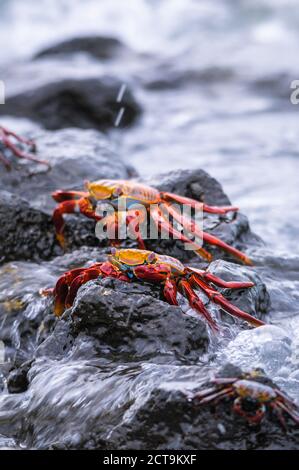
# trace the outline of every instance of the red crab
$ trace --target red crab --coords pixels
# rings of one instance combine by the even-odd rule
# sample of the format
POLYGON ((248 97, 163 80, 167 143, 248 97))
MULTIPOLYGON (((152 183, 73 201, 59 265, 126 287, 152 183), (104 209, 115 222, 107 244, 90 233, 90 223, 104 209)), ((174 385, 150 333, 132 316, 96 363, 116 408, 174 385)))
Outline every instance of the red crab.
POLYGON ((160 283, 163 288, 164 297, 169 304, 178 305, 177 292, 181 293, 188 300, 191 307, 204 316, 212 329, 218 330, 218 326, 205 306, 194 290, 199 289, 204 292, 209 299, 233 316, 246 321, 255 326, 261 326, 265 323, 233 305, 220 293, 215 289, 214 285, 230 289, 249 288, 254 284, 250 282, 227 282, 206 271, 184 266, 181 262, 174 258, 157 254, 151 251, 132 249, 117 250, 113 248, 107 262, 97 263, 87 268, 78 268, 67 272, 59 278, 54 289, 45 290, 44 294, 53 294, 55 301, 55 314, 60 317, 65 309, 71 307, 73 303, 79 288, 90 280, 105 277, 112 277, 127 282, 134 280, 141 282, 160 283))
MULTIPOLYGON (((1 150, 1 145, 5 148, 9 149, 15 156, 22 159, 26 159, 32 161, 43 164, 49 167, 50 166, 48 162, 37 158, 32 154, 36 152, 36 145, 34 141, 18 136, 17 134, 1 126, 0 127, 0 148, 1 150), (30 153, 22 150, 18 147, 18 143, 28 147, 30 153)), ((0 150, 0 161, 3 163, 7 170, 11 170, 11 164, 0 150)))
POLYGON ((53 197, 59 204, 54 211, 53 218, 56 230, 57 238, 62 247, 65 247, 63 214, 79 212, 92 219, 100 221, 101 217, 95 212, 99 203, 108 202, 117 211, 110 216, 109 223, 117 229, 118 223, 118 212, 120 205, 126 213, 126 224, 136 222, 138 247, 145 250, 145 245, 139 230, 140 212, 130 208, 137 204, 142 205, 150 215, 159 232, 163 232, 175 237, 185 243, 192 244, 195 252, 209 261, 213 260, 211 254, 178 230, 169 221, 169 216, 186 230, 204 242, 222 249, 231 254, 237 259, 247 265, 252 265, 251 260, 243 253, 212 235, 202 231, 192 218, 183 215, 176 205, 180 207, 185 205, 192 209, 214 214, 224 214, 237 211, 238 207, 226 206, 220 207, 210 206, 198 201, 167 192, 160 192, 156 189, 133 181, 117 180, 100 180, 92 183, 86 182, 86 191, 65 191, 59 190, 53 193, 53 197))
POLYGON ((265 416, 268 407, 272 409, 277 416, 282 426, 286 428, 284 413, 290 416, 296 424, 299 424, 298 408, 295 403, 280 390, 269 385, 266 385, 257 380, 259 373, 255 371, 240 377, 230 378, 216 378, 211 381, 211 387, 200 391, 191 398, 201 405, 220 402, 218 401, 229 398, 233 399, 233 411, 247 420, 249 424, 257 424, 261 422, 265 416))

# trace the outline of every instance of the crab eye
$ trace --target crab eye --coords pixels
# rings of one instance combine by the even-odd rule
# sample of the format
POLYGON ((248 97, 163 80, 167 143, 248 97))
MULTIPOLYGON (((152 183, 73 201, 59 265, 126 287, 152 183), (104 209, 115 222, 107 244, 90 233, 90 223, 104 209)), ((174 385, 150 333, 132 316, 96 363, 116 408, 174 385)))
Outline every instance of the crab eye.
POLYGON ((113 196, 118 197, 120 196, 122 192, 122 188, 119 186, 117 187, 113 190, 113 196))
POLYGON ((117 252, 117 249, 114 247, 112 247, 111 250, 111 255, 115 256, 117 252))
POLYGON ((152 252, 148 255, 147 260, 150 264, 151 263, 154 261, 156 256, 154 252, 152 252))

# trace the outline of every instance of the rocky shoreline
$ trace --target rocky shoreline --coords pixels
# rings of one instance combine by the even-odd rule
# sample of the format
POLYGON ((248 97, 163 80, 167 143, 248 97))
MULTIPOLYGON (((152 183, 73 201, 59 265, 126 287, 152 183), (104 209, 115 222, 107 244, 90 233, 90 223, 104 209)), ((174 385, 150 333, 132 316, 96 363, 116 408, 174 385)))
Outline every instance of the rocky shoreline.
MULTIPOLYGON (((202 169, 171 172, 146 179, 139 176, 117 149, 108 130, 113 128, 120 106, 116 99, 123 81, 104 77, 94 78, 104 62, 109 74, 116 60, 127 60, 129 70, 135 60, 134 54, 112 38, 86 38, 62 43, 39 53, 32 62, 20 64, 6 75, 12 78, 6 105, 0 108, 0 114, 31 119, 43 127, 31 135, 37 142, 38 154, 51 163, 51 170, 46 172, 34 163, 17 163, 8 152, 7 157, 13 159, 13 170, 0 172, 0 340, 5 346, 5 358, 0 367, 0 448, 57 449, 299 449, 299 431, 291 419, 287 419, 287 433, 269 409, 261 425, 251 426, 233 412, 230 400, 200 408, 188 399, 187 391, 201 389, 213 374, 223 377, 238 376, 247 371, 246 352, 237 365, 216 360, 243 334, 258 335, 239 322, 224 319, 226 326, 224 336, 215 340, 203 320, 185 307, 170 306, 162 299, 160 288, 147 284, 127 284, 111 279, 91 281, 81 288, 74 304, 60 320, 53 317, 53 300, 40 296, 40 290, 54 285, 58 277, 67 270, 104 260, 109 250, 108 245, 94 237, 94 222, 79 215, 68 216, 66 227, 67 251, 63 252, 56 239, 51 214, 54 204, 50 195, 55 189, 81 189, 84 181, 105 178, 135 178, 164 191, 169 191, 215 205, 231 204, 220 184, 202 169), (93 61, 94 71, 71 74, 78 55, 84 53, 93 61), (59 69, 60 79, 51 80, 49 71, 59 69), (19 76, 26 77, 22 84, 19 76), (30 82, 33 71, 36 77, 30 82)), ((261 339, 254 354, 274 344, 278 353, 274 375, 265 369, 262 381, 267 383, 277 375, 284 377, 281 371, 291 360, 279 323, 284 300, 284 285, 278 286, 279 273, 296 271, 291 259, 279 259, 269 253, 262 240, 251 232, 248 220, 243 213, 231 216, 207 216, 204 221, 207 232, 248 253, 256 264, 254 268, 241 266, 219 250, 212 250, 215 259, 208 270, 228 280, 251 280, 256 284, 253 289, 226 293, 230 301, 253 315, 275 325, 260 327, 261 339)), ((204 263, 172 239, 148 242, 148 249, 175 257, 195 267, 207 267, 204 263)), ((124 127, 136 124, 143 111, 132 91, 134 80, 126 78, 127 87, 121 104, 125 109, 124 127)), ((292 370, 295 382, 299 370, 292 370)), ((122 246, 136 246, 125 241, 122 246)))

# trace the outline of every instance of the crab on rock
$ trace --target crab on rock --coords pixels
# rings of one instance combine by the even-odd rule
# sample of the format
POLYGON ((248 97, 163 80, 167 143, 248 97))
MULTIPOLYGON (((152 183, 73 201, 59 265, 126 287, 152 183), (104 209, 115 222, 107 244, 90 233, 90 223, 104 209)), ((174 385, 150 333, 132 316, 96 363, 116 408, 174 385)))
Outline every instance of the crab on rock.
POLYGON ((3 163, 7 170, 11 170, 11 164, 4 155, 1 151, 1 146, 8 149, 18 158, 25 159, 46 165, 47 167, 51 167, 47 161, 38 159, 33 155, 36 151, 36 145, 34 141, 18 136, 17 134, 1 126, 0 127, 0 161, 3 163), (18 147, 18 143, 29 148, 29 152, 27 152, 18 147))
POLYGON ((265 416, 267 409, 272 409, 277 416, 282 426, 286 428, 284 414, 289 415, 297 425, 299 420, 298 408, 294 402, 282 392, 278 389, 263 383, 258 379, 261 375, 259 371, 252 371, 254 372, 244 374, 240 377, 228 378, 214 378, 210 383, 210 387, 200 391, 191 398, 200 405, 209 404, 215 404, 221 400, 228 399, 233 399, 233 411, 246 419, 249 424, 259 424, 265 416))
POLYGON ((214 286, 233 289, 250 288, 254 284, 250 282, 227 282, 207 271, 185 266, 177 259, 167 256, 159 255, 150 251, 134 249, 118 249, 112 248, 112 253, 108 257, 108 261, 94 264, 86 268, 78 268, 68 271, 59 278, 54 289, 48 289, 43 292, 47 295, 53 294, 55 305, 54 309, 56 316, 61 316, 65 309, 72 306, 79 288, 84 284, 93 279, 108 277, 116 278, 126 282, 134 280, 141 282, 146 282, 160 284, 163 288, 164 299, 171 305, 178 305, 177 293, 181 294, 188 300, 190 307, 204 317, 213 330, 219 330, 218 326, 206 307, 194 289, 200 289, 213 302, 233 316, 246 321, 254 326, 260 326, 264 323, 230 303, 214 286))
MULTIPOLYGON (((97 205, 101 202, 109 202, 117 212, 119 207, 125 207, 126 217, 126 224, 136 221, 137 232, 136 236, 140 250, 146 247, 138 228, 139 212, 131 208, 137 204, 142 205, 150 215, 159 233, 164 232, 186 243, 192 244, 196 253, 200 255, 208 261, 212 260, 211 254, 174 227, 172 223, 168 220, 169 216, 186 230, 207 244, 213 245, 226 251, 245 264, 252 265, 251 261, 245 254, 216 237, 201 230, 192 217, 185 216, 174 204, 185 205, 191 209, 214 214, 224 214, 238 211, 238 207, 226 206, 220 207, 207 205, 198 201, 167 192, 160 192, 156 189, 133 181, 117 180, 101 180, 86 183, 86 191, 66 191, 58 190, 51 195, 59 204, 54 211, 53 216, 58 241, 62 247, 65 247, 63 214, 79 212, 92 219, 100 221, 101 217, 96 213, 97 205)), ((118 219, 116 212, 109 221, 117 228, 118 219)))

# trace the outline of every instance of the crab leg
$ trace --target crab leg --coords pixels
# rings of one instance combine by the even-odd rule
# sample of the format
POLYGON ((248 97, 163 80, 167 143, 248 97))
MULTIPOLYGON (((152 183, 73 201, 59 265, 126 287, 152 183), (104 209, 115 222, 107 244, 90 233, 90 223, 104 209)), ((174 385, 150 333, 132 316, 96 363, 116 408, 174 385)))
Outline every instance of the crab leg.
POLYGON ((217 384, 215 385, 220 385, 225 384, 223 385, 229 384, 233 384, 238 379, 234 378, 219 378, 216 377, 212 379, 211 382, 217 384))
POLYGON ((229 302, 224 296, 217 291, 208 286, 205 282, 198 278, 197 276, 193 275, 191 278, 194 283, 207 295, 210 300, 216 304, 220 305, 222 308, 233 316, 241 319, 248 322, 254 326, 261 326, 266 324, 262 321, 257 319, 251 315, 243 311, 229 302))
POLYGON ((237 249, 231 246, 214 236, 202 231, 194 221, 186 218, 173 207, 169 204, 165 203, 164 206, 169 214, 187 230, 195 234, 199 238, 203 239, 203 241, 211 245, 216 246, 231 254, 235 257, 240 260, 247 265, 252 265, 252 261, 243 253, 237 249))
POLYGON ((203 303, 196 294, 187 280, 181 280, 180 283, 180 288, 181 286, 183 292, 187 298, 191 307, 204 316, 206 319, 211 328, 215 331, 219 331, 219 328, 214 320, 206 308, 203 303))
POLYGON ((250 258, 239 250, 234 247, 231 246, 214 236, 205 232, 202 232, 203 240, 207 243, 218 247, 231 254, 236 258, 242 261, 245 265, 251 266, 254 264, 253 263, 250 258))
POLYGON ((223 207, 215 206, 210 206, 203 203, 190 198, 185 197, 177 195, 172 193, 165 192, 161 194, 162 200, 169 200, 177 202, 181 204, 185 204, 190 206, 196 210, 203 210, 204 212, 216 214, 225 214, 229 212, 235 212, 239 210, 239 207, 229 206, 221 206, 223 207))
POLYGON ((235 289, 250 288, 254 286, 254 282, 249 282, 229 281, 225 281, 222 279, 216 276, 211 273, 205 272, 202 277, 209 282, 211 282, 220 287, 224 288, 235 289))
POLYGON ((245 288, 249 288, 254 286, 254 282, 249 282, 229 281, 225 281, 222 279, 209 272, 197 269, 197 268, 190 267, 187 269, 198 275, 206 282, 210 282, 222 288, 237 289, 245 288))
POLYGON ((139 225, 140 219, 139 220, 140 214, 138 213, 139 214, 135 214, 135 211, 128 211, 128 214, 126 218, 126 223, 127 227, 129 224, 135 223, 135 231, 136 239, 138 243, 138 248, 142 250, 145 250, 146 248, 145 243, 143 239, 139 229, 139 225), (131 212, 134 212, 134 215, 131 215, 131 212))
POLYGON ((68 200, 70 201, 65 201, 60 203, 55 209, 53 213, 53 220, 55 227, 57 240, 63 249, 66 247, 64 234, 63 234, 65 226, 64 217, 63 219, 63 214, 69 213, 75 213, 79 206, 78 201, 79 200, 68 200))
MULTIPOLYGON (((117 246, 120 244, 119 240, 124 238, 124 235, 127 236, 128 231, 125 234, 120 233, 120 227, 122 226, 122 222, 120 222, 123 212, 116 212, 118 213, 113 213, 109 216, 105 217, 102 221, 102 231, 106 226, 105 234, 109 236, 110 242, 113 246, 117 246)), ((125 221, 126 227, 130 224, 134 231, 134 240, 137 240, 138 248, 144 250, 146 249, 145 243, 140 232, 139 225, 140 221, 138 215, 131 215, 129 210, 129 215, 126 215, 125 221)))
POLYGON ((11 165, 10 163, 5 157, 1 151, 0 153, 0 161, 3 163, 7 170, 10 170, 11 169, 11 165))
POLYGON ((140 232, 138 231, 136 234, 137 238, 138 246, 139 249, 144 250, 146 249, 145 243, 141 236, 140 232))
POLYGON ((58 190, 52 193, 52 197, 55 201, 59 203, 62 202, 69 200, 75 200, 79 198, 85 198, 89 196, 90 195, 86 192, 80 191, 64 191, 58 190))
POLYGON ((168 303, 172 305, 178 305, 177 296, 177 290, 176 283, 172 280, 168 278, 167 278, 165 282, 164 291, 164 296, 168 303))
POLYGON ((292 418, 296 423, 297 424, 299 424, 299 415, 298 415, 291 410, 282 402, 278 402, 280 401, 276 402, 276 406, 280 408, 292 418))
POLYGON ((281 425, 284 429, 286 431, 287 431, 287 427, 285 419, 283 415, 283 409, 281 409, 278 405, 274 403, 270 403, 269 405, 275 413, 276 414, 281 425))
POLYGON ((161 212, 158 208, 151 208, 151 214, 153 219, 157 226, 158 230, 164 230, 168 233, 174 236, 182 242, 190 244, 194 246, 194 251, 199 255, 206 259, 207 261, 211 261, 213 256, 209 253, 199 245, 195 243, 185 236, 180 232, 173 227, 171 225, 164 217, 161 212))
POLYGON ((7 136, 8 137, 13 137, 18 141, 31 147, 33 151, 34 151, 36 147, 35 142, 29 139, 27 139, 18 135, 12 131, 2 126, 0 126, 0 132, 2 132, 2 134, 7 136))
POLYGON ((213 393, 215 394, 208 395, 199 400, 199 404, 206 404, 210 402, 218 399, 223 397, 224 396, 230 396, 234 394, 234 392, 233 388, 229 387, 224 389, 223 389, 220 391, 213 393))
POLYGON ((298 410, 298 408, 296 404, 284 393, 281 391, 277 389, 275 389, 275 391, 277 394, 287 406, 289 406, 295 410, 298 410))
POLYGON ((1 128, 0 127, 0 131, 2 131, 2 141, 4 145, 12 151, 15 155, 17 157, 25 159, 36 162, 37 163, 43 164, 50 168, 50 166, 49 162, 37 158, 32 155, 21 150, 9 140, 9 136, 12 136, 16 138, 19 142, 24 143, 31 146, 32 148, 33 143, 22 138, 11 132, 7 132, 5 129, 1 128))
POLYGON ((77 199, 65 200, 64 202, 60 202, 53 212, 53 221, 55 226, 56 234, 57 239, 62 248, 65 248, 65 238, 63 233, 64 231, 65 223, 63 218, 63 214, 69 214, 79 212, 83 213, 86 216, 93 219, 98 220, 98 218, 95 214, 92 206, 90 202, 87 198, 77 199))
POLYGON ((201 399, 212 394, 216 393, 215 387, 211 387, 203 390, 196 393, 193 398, 196 399, 201 399))

